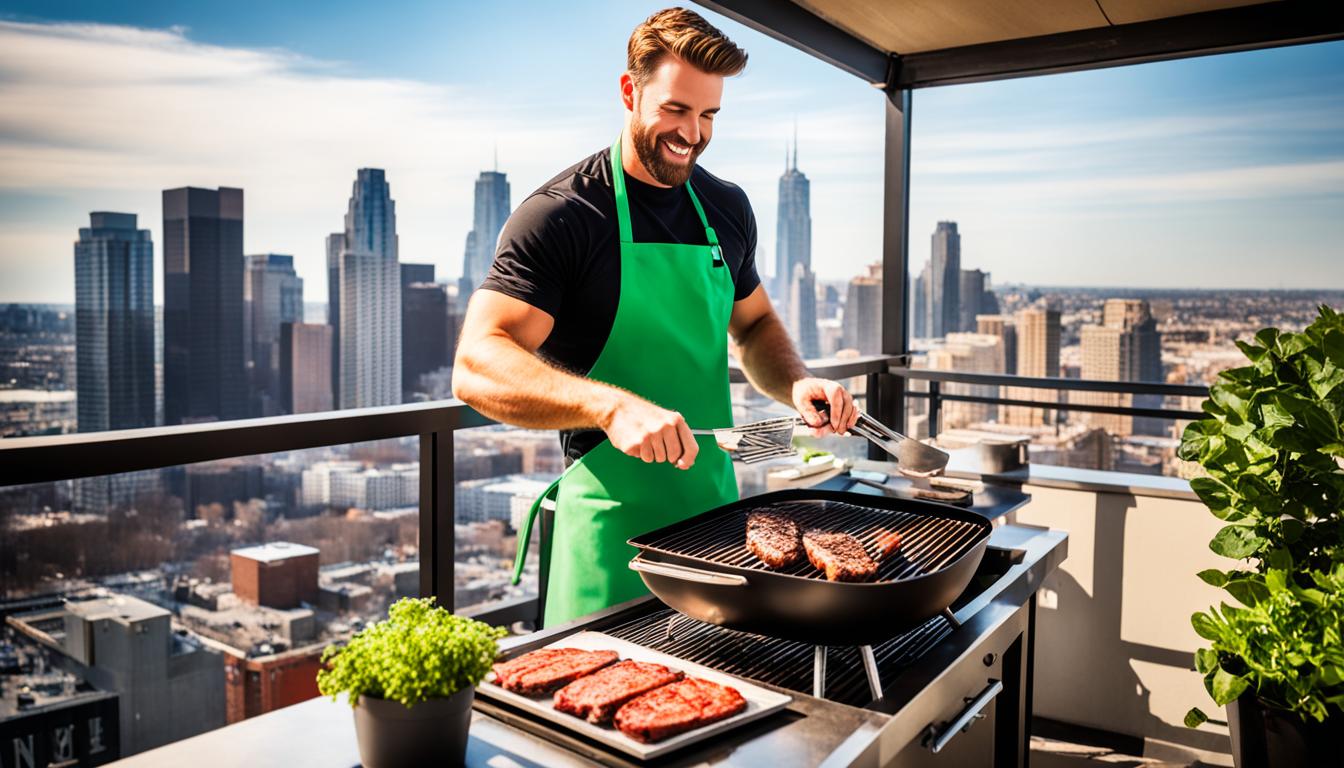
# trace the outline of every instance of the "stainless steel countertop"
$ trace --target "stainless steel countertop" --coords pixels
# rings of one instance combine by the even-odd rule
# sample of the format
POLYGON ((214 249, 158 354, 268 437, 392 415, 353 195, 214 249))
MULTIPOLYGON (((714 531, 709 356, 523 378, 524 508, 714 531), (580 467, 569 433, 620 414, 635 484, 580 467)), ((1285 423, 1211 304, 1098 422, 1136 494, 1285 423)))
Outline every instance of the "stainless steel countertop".
MULTIPOLYGON (((889 744, 908 740, 903 731, 924 726, 926 716, 904 702, 933 680, 975 636, 1009 620, 1051 570, 1067 555, 1067 541, 1064 533, 1003 524, 995 528, 990 544, 1022 551, 1024 558, 1010 570, 1014 576, 957 610, 958 619, 968 622, 964 632, 956 632, 919 666, 902 674, 886 691, 879 711, 852 707, 789 691, 794 700, 784 712, 726 733, 654 762, 660 766, 691 766, 878 765, 890 756, 889 744)), ((246 766, 253 768, 294 768, 301 765, 352 768, 360 764, 351 711, 346 703, 317 698, 125 759, 115 764, 127 768, 246 766)), ((513 766, 611 766, 622 768, 643 765, 496 703, 478 698, 471 726, 467 765, 506 768, 513 766)), ((552 629, 502 641, 511 650, 543 645, 578 628, 591 628, 605 616, 614 616, 648 596, 552 629)))

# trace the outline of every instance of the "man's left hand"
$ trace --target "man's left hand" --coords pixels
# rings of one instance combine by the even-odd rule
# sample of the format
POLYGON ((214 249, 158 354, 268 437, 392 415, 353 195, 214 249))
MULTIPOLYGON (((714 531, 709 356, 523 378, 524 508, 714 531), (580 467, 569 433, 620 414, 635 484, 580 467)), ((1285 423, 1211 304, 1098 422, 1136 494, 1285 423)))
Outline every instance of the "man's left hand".
POLYGON ((839 383, 831 380, 816 378, 805 378, 794 382, 792 389, 792 403, 807 424, 812 427, 814 436, 821 437, 830 434, 846 435, 858 420, 859 412, 854 403, 851 394, 839 383), (813 399, 829 403, 829 418, 819 413, 812 403, 813 399))

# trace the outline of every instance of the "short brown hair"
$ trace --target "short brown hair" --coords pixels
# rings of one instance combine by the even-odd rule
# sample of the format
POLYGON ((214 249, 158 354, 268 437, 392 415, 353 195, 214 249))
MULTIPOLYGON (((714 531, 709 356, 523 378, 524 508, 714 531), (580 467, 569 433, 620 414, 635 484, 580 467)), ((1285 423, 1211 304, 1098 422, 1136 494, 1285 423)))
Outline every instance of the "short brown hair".
POLYGON ((666 54, 674 55, 706 73, 727 76, 736 75, 744 69, 747 62, 747 53, 701 16, 693 11, 678 7, 673 7, 655 13, 635 28, 628 42, 627 67, 637 85, 643 85, 666 54))

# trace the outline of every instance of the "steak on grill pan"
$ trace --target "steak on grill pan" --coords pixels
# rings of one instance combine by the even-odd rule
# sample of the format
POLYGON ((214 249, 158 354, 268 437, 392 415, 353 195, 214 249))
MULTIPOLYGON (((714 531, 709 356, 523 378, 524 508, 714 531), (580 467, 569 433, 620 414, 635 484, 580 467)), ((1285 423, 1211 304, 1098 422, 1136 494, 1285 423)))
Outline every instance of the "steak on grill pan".
POLYGON ((495 682, 505 689, 526 695, 536 695, 550 692, 616 662, 620 656, 614 651, 607 650, 591 651, 571 648, 547 649, 537 650, 506 662, 494 665, 495 682))
POLYGON ((877 572, 877 563, 869 555, 860 541, 851 534, 810 528, 803 536, 803 543, 806 554, 812 565, 825 573, 827 579, 831 581, 857 582, 870 580, 877 572))
POLYGON ((680 681, 665 685, 635 698, 620 708, 615 717, 615 725, 624 734, 642 743, 653 743, 734 715, 746 708, 747 702, 736 689, 701 679, 688 677, 680 681))
POLYGON ((554 708, 598 724, 609 722, 621 706, 635 697, 682 678, 682 674, 660 664, 625 660, 604 668, 592 674, 570 683, 556 692, 554 698, 554 708))
POLYGON ((761 561, 773 568, 784 568, 797 562, 804 556, 800 528, 797 522, 790 516, 774 512, 754 511, 747 516, 746 540, 748 549, 761 561))

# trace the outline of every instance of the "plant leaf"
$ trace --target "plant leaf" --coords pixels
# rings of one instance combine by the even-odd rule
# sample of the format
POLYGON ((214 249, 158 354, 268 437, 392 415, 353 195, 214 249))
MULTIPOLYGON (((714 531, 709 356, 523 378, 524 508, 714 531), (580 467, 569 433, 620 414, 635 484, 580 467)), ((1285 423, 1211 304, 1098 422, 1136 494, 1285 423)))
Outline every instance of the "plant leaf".
POLYGON ((1233 675, 1219 667, 1214 672, 1211 684, 1211 692, 1216 703, 1225 705, 1238 698, 1248 687, 1248 682, 1244 677, 1233 675))
POLYGON ((1253 555, 1266 541, 1256 535, 1253 530, 1241 525, 1228 525, 1221 529, 1210 542, 1209 546, 1212 551, 1222 556, 1234 559, 1243 559, 1253 555))
POLYGON ((1224 571, 1215 569, 1207 569, 1199 572, 1197 575, 1201 580, 1210 585, 1216 587, 1222 587, 1228 582, 1228 576, 1224 571))
POLYGON ((1184 723, 1187 728, 1197 728, 1208 720, 1207 715, 1197 708, 1191 708, 1184 718, 1184 723))

